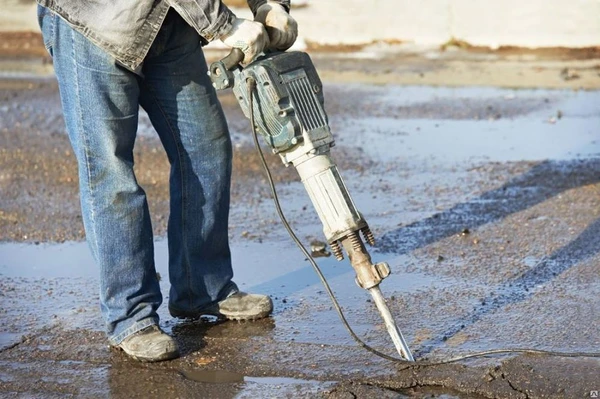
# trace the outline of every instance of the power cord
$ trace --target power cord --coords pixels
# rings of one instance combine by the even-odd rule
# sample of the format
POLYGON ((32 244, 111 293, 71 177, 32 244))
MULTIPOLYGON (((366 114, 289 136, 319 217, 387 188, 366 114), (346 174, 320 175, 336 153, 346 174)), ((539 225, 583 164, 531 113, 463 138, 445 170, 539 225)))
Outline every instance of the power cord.
POLYGON ((256 81, 252 78, 248 78, 247 80, 251 127, 254 143, 262 163, 273 198, 274 204, 279 217, 283 225, 294 242, 310 263, 320 280, 329 296, 336 311, 342 323, 350 335, 358 345, 379 357, 388 360, 406 365, 398 370, 427 366, 436 366, 458 362, 468 359, 482 357, 497 354, 520 353, 545 355, 567 357, 600 357, 600 353, 594 352, 563 352, 542 350, 526 348, 499 349, 482 351, 459 356, 445 360, 437 361, 421 361, 411 362, 404 359, 388 355, 374 348, 363 341, 353 330, 349 324, 330 286, 317 263, 301 242, 289 224, 284 214, 279 201, 274 181, 259 143, 257 131, 255 123, 253 103, 256 86, 256 81))

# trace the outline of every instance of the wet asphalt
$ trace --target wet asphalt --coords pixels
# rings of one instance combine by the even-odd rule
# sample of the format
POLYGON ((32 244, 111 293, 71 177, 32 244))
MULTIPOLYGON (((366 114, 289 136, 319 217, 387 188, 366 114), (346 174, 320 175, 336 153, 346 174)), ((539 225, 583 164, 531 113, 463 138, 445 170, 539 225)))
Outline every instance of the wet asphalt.
MULTIPOLYGON (((596 352, 600 346, 600 104, 600 91, 380 85, 368 83, 325 83, 326 107, 337 146, 332 150, 349 190, 377 238, 373 259, 390 263, 393 273, 380 285, 393 314, 417 359, 442 360, 477 351, 505 348, 531 348, 564 352, 596 352)), ((271 294, 276 308, 271 318, 251 323, 223 322, 211 319, 188 323, 171 319, 163 306, 160 311, 162 326, 181 343, 182 358, 159 364, 141 364, 107 348, 97 302, 98 278, 84 241, 79 210, 75 164, 64 130, 56 84, 52 78, 1 80, 0 89, 0 397, 226 397, 425 398, 583 398, 600 389, 600 362, 598 358, 518 354, 490 356, 442 366, 409 368, 376 357, 356 345, 344 329, 311 266, 287 236, 275 212, 245 120, 230 93, 221 96, 230 125, 235 150, 230 233, 236 280, 243 290, 271 294)), ((156 238, 156 262, 164 294, 168 295, 166 239, 168 163, 146 117, 142 115, 135 154, 138 179, 148 194, 156 238)), ((394 356, 394 349, 368 293, 354 285, 354 274, 347 261, 338 262, 332 257, 319 257, 318 261, 357 333, 375 348, 394 356)), ((294 171, 282 165, 277 157, 268 157, 283 208, 305 246, 322 239, 321 225, 294 171)))

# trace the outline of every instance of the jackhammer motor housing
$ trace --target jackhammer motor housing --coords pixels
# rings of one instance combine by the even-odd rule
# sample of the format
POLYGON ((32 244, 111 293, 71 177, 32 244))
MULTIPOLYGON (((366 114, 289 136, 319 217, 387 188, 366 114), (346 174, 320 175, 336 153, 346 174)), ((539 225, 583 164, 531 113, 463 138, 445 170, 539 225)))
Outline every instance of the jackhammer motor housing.
POLYGON ((233 87, 233 91, 246 117, 250 118, 252 111, 256 130, 261 134, 272 151, 280 156, 286 166, 293 165, 297 170, 324 226, 324 233, 336 257, 343 258, 343 253, 337 241, 354 232, 364 231, 369 242, 373 240, 366 222, 355 206, 338 171, 337 167, 330 157, 330 148, 335 144, 324 108, 324 99, 321 81, 309 55, 303 52, 286 52, 284 53, 271 53, 260 58, 243 69, 229 67, 227 58, 212 65, 210 70, 216 89, 233 87), (254 94, 253 109, 250 109, 250 93, 254 94), (256 90, 250 89, 251 84, 256 90))

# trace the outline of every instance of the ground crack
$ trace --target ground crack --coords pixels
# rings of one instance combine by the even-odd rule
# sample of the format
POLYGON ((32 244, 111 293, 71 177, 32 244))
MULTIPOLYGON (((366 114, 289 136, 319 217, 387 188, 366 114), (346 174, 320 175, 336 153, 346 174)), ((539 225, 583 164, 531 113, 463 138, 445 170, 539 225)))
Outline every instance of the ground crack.
POLYGON ((55 327, 53 326, 45 326, 32 333, 28 334, 23 334, 18 341, 4 347, 0 348, 0 354, 11 350, 23 344, 28 342, 33 339, 49 331, 55 327))
POLYGON ((524 391, 515 386, 507 377, 503 372, 501 375, 502 379, 506 381, 511 388, 515 391, 521 393, 523 396, 524 394, 524 399, 530 399, 529 396, 526 391, 524 391))
POLYGON ((9 345, 2 348, 0 348, 0 354, 15 348, 20 345, 24 343, 28 340, 28 337, 22 336, 20 340, 14 343, 9 345))

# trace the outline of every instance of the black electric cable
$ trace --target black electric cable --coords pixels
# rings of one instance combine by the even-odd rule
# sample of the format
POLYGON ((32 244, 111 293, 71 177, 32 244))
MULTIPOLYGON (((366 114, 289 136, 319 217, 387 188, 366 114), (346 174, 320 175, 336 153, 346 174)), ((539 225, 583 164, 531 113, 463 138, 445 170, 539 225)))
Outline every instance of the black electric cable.
POLYGON ((379 357, 395 362, 403 363, 406 366, 398 370, 402 370, 415 367, 430 366, 435 366, 459 362, 467 359, 487 356, 497 354, 519 353, 536 354, 566 357, 600 357, 600 353, 588 352, 563 352, 542 350, 526 348, 503 349, 487 350, 459 356, 445 360, 429 362, 430 361, 419 361, 413 362, 400 358, 388 355, 374 348, 363 341, 353 330, 349 324, 330 286, 317 263, 301 242, 289 224, 280 205, 274 181, 259 143, 254 117, 253 98, 256 87, 256 81, 249 77, 247 80, 251 127, 254 143, 262 163, 273 198, 274 204, 279 217, 286 230, 292 239, 310 263, 321 281, 331 300, 336 311, 344 326, 350 335, 360 346, 379 357))

